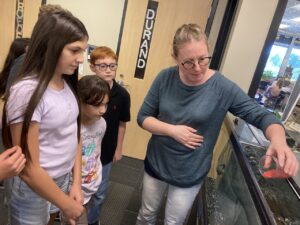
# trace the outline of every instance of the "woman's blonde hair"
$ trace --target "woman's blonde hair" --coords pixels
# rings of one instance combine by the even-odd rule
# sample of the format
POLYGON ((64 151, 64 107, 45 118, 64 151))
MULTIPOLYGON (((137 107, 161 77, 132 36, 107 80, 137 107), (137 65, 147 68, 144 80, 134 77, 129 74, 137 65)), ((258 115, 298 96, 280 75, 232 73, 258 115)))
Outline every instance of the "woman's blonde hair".
POLYGON ((173 41, 173 56, 176 57, 178 56, 178 53, 180 46, 193 40, 200 41, 205 41, 208 49, 209 47, 207 37, 200 26, 196 24, 183 24, 182 26, 178 28, 174 36, 173 41))

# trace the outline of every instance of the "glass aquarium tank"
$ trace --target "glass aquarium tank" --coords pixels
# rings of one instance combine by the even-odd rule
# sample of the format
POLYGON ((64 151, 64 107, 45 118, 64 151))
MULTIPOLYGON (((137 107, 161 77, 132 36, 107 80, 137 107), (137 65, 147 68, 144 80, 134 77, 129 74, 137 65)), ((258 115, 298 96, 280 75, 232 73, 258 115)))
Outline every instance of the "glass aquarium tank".
POLYGON ((295 179, 267 179, 262 176, 259 170, 259 159, 266 153, 266 148, 238 142, 233 135, 231 139, 224 148, 218 159, 217 174, 217 178, 207 178, 203 187, 205 193, 203 199, 203 217, 205 217, 201 224, 218 225, 284 225, 300 225, 300 199, 293 187, 299 188, 294 182, 294 186, 290 184, 295 179))

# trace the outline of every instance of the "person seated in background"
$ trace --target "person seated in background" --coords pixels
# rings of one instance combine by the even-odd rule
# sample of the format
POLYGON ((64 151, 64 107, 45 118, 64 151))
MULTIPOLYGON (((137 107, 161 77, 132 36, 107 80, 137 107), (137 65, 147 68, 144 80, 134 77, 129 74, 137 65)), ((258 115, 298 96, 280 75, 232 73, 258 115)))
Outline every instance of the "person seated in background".
POLYGON ((266 99, 264 103, 265 106, 268 107, 275 108, 276 104, 277 105, 282 88, 283 84, 283 81, 279 79, 280 80, 274 81, 272 85, 268 87, 266 91, 264 93, 264 97, 265 95, 266 99))
POLYGON ((274 82, 273 82, 271 86, 268 87, 264 94, 267 98, 271 98, 278 97, 281 91, 283 85, 283 81, 282 80, 278 80, 274 82))

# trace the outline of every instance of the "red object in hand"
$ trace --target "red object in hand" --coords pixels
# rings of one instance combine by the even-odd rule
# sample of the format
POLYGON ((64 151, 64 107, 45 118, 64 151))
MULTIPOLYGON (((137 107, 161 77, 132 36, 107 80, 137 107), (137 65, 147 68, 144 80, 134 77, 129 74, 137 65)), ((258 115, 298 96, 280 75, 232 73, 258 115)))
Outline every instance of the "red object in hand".
POLYGON ((271 179, 285 179, 289 177, 283 170, 279 169, 273 169, 266 171, 262 173, 262 175, 264 178, 271 179))
POLYGON ((283 168, 281 168, 276 157, 269 155, 263 155, 259 161, 259 169, 263 177, 267 179, 285 179, 290 177, 289 175, 284 172, 283 168))

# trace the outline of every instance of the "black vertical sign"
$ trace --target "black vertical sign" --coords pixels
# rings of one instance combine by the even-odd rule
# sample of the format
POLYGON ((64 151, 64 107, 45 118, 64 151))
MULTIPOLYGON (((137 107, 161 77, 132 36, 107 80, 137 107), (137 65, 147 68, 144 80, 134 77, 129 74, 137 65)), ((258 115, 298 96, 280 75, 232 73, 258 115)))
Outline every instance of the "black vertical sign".
POLYGON ((151 41, 153 33, 155 20, 157 12, 158 4, 158 2, 149 0, 146 12, 145 20, 143 29, 141 41, 139 47, 139 51, 136 66, 135 74, 135 78, 143 79, 144 77, 145 69, 147 64, 147 60, 150 48, 151 41))
POLYGON ((23 37, 23 27, 24 11, 24 0, 17 0, 16 4, 16 11, 15 28, 15 38, 19 38, 23 37))

